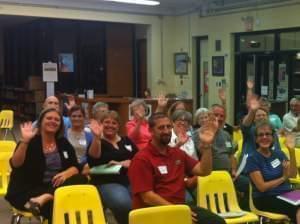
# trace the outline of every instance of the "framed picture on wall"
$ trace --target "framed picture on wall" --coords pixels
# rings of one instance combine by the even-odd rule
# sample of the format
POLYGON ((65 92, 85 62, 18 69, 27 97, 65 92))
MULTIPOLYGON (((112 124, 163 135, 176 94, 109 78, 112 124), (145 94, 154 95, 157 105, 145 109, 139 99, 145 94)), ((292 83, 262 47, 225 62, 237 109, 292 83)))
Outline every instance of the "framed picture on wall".
POLYGON ((224 56, 213 56, 212 59, 212 75, 215 76, 224 76, 224 56))
POLYGON ((59 72, 64 73, 69 73, 74 72, 74 61, 73 54, 71 53, 60 53, 58 56, 58 62, 59 72))
POLYGON ((183 52, 179 52, 181 53, 175 53, 174 56, 175 73, 176 74, 182 75, 184 74, 188 74, 188 54, 183 52))

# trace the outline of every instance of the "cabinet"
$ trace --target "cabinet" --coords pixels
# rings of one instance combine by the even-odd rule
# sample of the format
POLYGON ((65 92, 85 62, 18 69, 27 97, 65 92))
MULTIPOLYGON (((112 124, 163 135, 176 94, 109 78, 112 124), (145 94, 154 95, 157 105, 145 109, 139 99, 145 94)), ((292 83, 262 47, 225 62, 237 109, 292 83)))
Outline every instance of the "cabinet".
POLYGON ((9 109, 14 111, 15 116, 20 118, 22 120, 35 120, 42 108, 42 105, 45 98, 45 94, 44 90, 30 90, 23 88, 3 87, 0 92, 0 96, 2 107, 2 109, 9 109))

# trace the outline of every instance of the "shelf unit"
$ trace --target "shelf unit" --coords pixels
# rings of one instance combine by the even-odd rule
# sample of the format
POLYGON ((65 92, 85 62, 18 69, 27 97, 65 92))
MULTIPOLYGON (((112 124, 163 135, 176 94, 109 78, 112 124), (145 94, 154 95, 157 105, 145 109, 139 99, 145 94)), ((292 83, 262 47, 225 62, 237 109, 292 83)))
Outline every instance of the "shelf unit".
POLYGON ((2 107, 2 109, 10 109, 14 111, 15 116, 21 119, 22 120, 35 120, 42 108, 42 105, 45 98, 45 91, 41 89, 39 90, 30 90, 23 88, 6 87, 2 87, 0 90, 0 96, 2 107))

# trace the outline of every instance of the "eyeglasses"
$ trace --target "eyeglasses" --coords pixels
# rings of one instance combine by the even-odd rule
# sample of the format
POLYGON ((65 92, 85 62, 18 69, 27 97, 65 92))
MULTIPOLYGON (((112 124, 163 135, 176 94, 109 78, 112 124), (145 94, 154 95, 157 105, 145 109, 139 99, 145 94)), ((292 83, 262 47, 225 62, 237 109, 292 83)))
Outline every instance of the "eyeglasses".
POLYGON ((263 136, 267 137, 270 137, 274 135, 270 132, 265 132, 267 133, 259 133, 258 132, 257 137, 265 137, 263 136))

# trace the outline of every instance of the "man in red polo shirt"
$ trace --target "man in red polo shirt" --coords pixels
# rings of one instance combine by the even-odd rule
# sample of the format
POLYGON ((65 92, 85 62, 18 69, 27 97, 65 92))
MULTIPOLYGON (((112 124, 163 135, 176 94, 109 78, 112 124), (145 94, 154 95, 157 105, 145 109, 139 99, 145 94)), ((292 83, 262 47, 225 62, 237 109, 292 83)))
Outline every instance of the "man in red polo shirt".
MULTIPOLYGON (((210 120, 199 132, 199 137, 201 140, 202 157, 200 162, 190 157, 183 151, 178 148, 172 148, 168 146, 171 136, 172 125, 170 120, 164 113, 154 113, 149 119, 149 129, 152 135, 152 140, 145 149, 139 152, 132 161, 128 173, 133 194, 133 209, 160 205, 181 204, 185 204, 185 186, 184 179, 186 175, 193 175, 204 176, 210 174, 212 167, 212 156, 211 147, 217 127, 216 119, 210 115, 210 120)), ((192 207, 192 217, 194 221, 203 224, 222 224, 226 222, 223 219, 205 209, 198 207, 192 207)))

